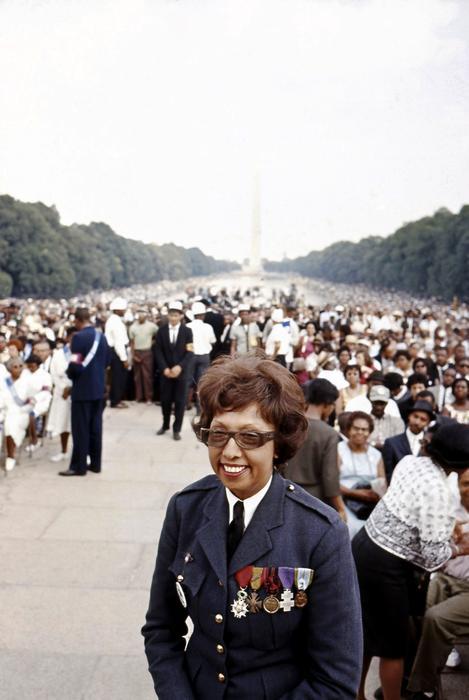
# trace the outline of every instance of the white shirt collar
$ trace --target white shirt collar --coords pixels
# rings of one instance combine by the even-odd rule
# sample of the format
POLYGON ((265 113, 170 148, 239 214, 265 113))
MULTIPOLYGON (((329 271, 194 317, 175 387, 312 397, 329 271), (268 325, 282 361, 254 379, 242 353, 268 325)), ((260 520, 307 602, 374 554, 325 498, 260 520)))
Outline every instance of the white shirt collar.
POLYGON ((412 431, 407 427, 406 433, 413 456, 418 456, 421 448, 421 440, 423 439, 424 435, 423 431, 417 434, 412 433, 412 431))
POLYGON ((181 325, 179 322, 176 326, 173 326, 169 324, 168 323, 170 338, 172 338, 174 333, 175 335, 176 333, 176 338, 179 331, 179 329, 181 325))
MULTIPOLYGON (((247 528, 258 506, 264 497, 268 490, 272 481, 273 476, 272 474, 266 485, 262 489, 252 496, 242 501, 244 506, 244 519, 245 529, 247 528)), ((225 489, 229 507, 229 516, 228 523, 231 523, 233 516, 233 511, 235 503, 239 500, 226 486, 225 489)))

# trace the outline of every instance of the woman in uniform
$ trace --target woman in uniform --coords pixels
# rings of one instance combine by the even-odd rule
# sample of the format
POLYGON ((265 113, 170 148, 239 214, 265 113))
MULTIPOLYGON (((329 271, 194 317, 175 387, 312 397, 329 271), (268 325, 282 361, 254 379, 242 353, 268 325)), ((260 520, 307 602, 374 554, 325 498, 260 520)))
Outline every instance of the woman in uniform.
POLYGON ((292 457, 304 439, 307 423, 303 413, 304 397, 295 379, 284 367, 263 357, 247 355, 241 358, 220 358, 207 371, 199 383, 201 414, 195 427, 196 436, 208 446, 208 457, 214 473, 191 485, 171 498, 161 534, 146 621, 142 631, 150 670, 159 700, 200 700, 252 698, 274 700, 342 700, 355 698, 360 675, 361 635, 359 599, 347 530, 336 512, 278 474, 276 467, 292 457), (186 647, 187 617, 192 619, 193 630, 186 647))

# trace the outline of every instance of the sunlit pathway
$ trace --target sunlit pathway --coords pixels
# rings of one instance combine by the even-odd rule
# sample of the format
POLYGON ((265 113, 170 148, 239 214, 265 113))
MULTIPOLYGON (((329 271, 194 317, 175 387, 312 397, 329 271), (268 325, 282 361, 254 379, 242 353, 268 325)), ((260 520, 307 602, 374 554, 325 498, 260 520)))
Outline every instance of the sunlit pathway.
POLYGON ((101 476, 90 473, 84 478, 62 478, 57 476, 58 466, 49 461, 48 455, 58 451, 56 442, 47 441, 39 456, 29 459, 23 454, 20 465, 6 478, 0 476, 0 696, 6 700, 77 700, 85 699, 142 700, 154 698, 151 679, 147 672, 140 629, 144 619, 158 535, 169 496, 183 486, 207 473, 206 449, 197 443, 186 420, 182 442, 175 443, 169 434, 156 438, 155 430, 160 424, 160 408, 133 405, 129 410, 105 411, 104 467, 101 476))

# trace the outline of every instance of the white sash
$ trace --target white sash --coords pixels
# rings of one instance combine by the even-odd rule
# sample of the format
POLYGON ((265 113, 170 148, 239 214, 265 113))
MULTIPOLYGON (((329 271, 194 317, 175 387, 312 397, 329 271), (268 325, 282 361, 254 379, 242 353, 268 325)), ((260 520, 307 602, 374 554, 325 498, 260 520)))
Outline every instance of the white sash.
POLYGON ((102 334, 100 330, 95 329, 95 335, 93 344, 91 348, 82 362, 82 366, 86 368, 91 362, 95 356, 101 339, 102 334))

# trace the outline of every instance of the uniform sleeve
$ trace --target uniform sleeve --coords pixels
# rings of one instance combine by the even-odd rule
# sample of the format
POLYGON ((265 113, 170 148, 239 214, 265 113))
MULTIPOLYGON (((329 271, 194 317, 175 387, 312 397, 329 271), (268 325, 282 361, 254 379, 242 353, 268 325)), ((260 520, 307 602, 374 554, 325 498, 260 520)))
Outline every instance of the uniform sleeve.
POLYGON ((317 546, 312 557, 311 566, 315 571, 313 582, 307 592, 315 602, 308 607, 307 629, 305 635, 307 646, 307 664, 305 670, 305 679, 295 688, 282 696, 281 700, 355 700, 361 674, 362 658, 362 630, 359 592, 347 528, 343 523, 337 522, 330 527, 317 546))
POLYGON ((185 636, 188 630, 185 622, 187 615, 177 596, 174 577, 169 570, 176 554, 178 528, 175 495, 168 506, 160 538, 155 569, 151 586, 149 607, 146 617, 146 622, 142 629, 145 642, 145 649, 150 671, 159 700, 195 700, 186 671, 184 662, 185 636))

